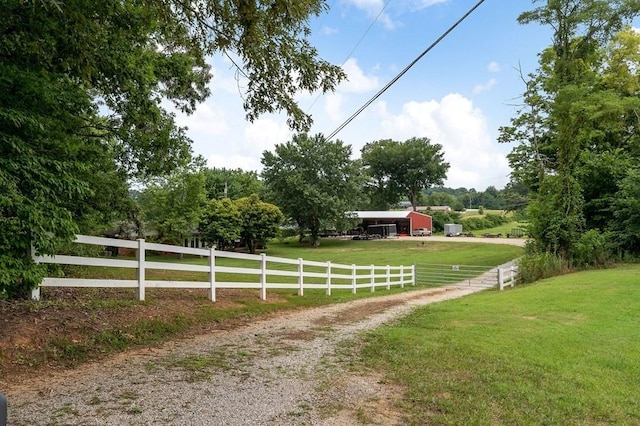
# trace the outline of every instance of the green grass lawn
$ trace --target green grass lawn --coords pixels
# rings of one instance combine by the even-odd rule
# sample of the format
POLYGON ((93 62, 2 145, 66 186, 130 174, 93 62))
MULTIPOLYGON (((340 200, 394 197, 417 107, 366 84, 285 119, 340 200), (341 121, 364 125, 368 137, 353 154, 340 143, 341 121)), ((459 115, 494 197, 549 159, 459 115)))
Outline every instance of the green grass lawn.
POLYGON ((599 424, 640 424, 640 265, 605 270, 582 272, 544 280, 532 285, 505 292, 486 292, 422 308, 393 326, 379 329, 368 335, 362 352, 363 364, 375 368, 406 387, 407 393, 400 403, 408 415, 410 424, 505 424, 532 425, 599 424))

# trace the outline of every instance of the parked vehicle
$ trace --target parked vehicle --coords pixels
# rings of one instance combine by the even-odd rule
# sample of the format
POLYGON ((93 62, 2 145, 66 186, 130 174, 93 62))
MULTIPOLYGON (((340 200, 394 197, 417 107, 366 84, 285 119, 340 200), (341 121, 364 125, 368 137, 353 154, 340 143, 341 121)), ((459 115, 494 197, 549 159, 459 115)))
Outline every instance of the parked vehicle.
POLYGON ((429 236, 433 233, 427 228, 417 228, 412 231, 412 235, 415 236, 429 236))
POLYGON ((444 232, 445 236, 451 237, 456 236, 461 236, 462 234, 462 225, 460 224, 445 224, 444 227, 444 232))

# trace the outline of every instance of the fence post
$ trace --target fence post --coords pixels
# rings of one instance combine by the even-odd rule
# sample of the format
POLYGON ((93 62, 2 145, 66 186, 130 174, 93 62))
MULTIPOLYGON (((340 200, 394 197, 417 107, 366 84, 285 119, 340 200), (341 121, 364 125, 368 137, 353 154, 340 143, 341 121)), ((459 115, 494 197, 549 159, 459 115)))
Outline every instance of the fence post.
POLYGON ((329 296, 331 295, 331 272, 332 270, 331 261, 327 261, 326 272, 327 277, 326 278, 326 295, 329 296))
POLYGON ((513 288, 515 284, 515 269, 513 265, 511 265, 510 270, 510 284, 511 288, 513 288))
POLYGON ((138 239, 137 259, 138 263, 137 276, 138 284, 138 288, 137 292, 138 300, 143 301, 145 300, 145 254, 146 248, 144 239, 138 239))
POLYGON ((267 276, 267 269, 266 254, 261 252, 261 300, 266 300, 266 296, 267 276))
POLYGON ((498 268, 498 282, 499 290, 502 291, 504 286, 504 279, 503 272, 502 268, 498 268))
MULTIPOLYGON (((40 286, 38 285, 39 286, 31 290, 31 299, 37 301, 41 300, 40 299, 40 286)), ((38 263, 35 249, 33 245, 32 246, 31 244, 30 251, 31 256, 35 263, 38 263)))
POLYGON ((387 265, 386 268, 386 289, 389 290, 390 290, 390 284, 391 280, 390 273, 390 265, 387 265))
POLYGON ((209 276, 210 284, 209 295, 211 302, 216 302, 216 274, 215 270, 216 264, 216 257, 215 248, 210 248, 209 257, 209 265, 210 269, 209 276))
POLYGON ((416 274, 415 272, 416 266, 414 263, 411 268, 411 285, 415 286, 417 284, 416 281, 416 274))
POLYGON ((352 264, 352 293, 356 295, 357 289, 356 285, 357 287, 356 269, 356 265, 354 264, 352 264))
POLYGON ((404 288, 404 267, 402 264, 400 267, 400 287, 403 288, 404 288))
POLYGON ((302 258, 298 258, 298 283, 299 287, 298 292, 298 296, 303 296, 304 294, 304 290, 303 286, 304 286, 303 265, 303 260, 302 258))
POLYGON ((373 265, 371 265, 371 292, 375 292, 375 266, 373 265))

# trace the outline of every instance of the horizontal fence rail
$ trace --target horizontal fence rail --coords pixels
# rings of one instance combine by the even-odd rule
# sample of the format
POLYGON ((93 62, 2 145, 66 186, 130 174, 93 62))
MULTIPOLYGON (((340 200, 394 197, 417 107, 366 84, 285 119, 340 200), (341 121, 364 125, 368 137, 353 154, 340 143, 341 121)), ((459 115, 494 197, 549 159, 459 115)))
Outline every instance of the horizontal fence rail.
MULTIPOLYGON (((144 300, 146 288, 170 288, 209 289, 209 299, 216 302, 216 288, 259 289, 261 299, 266 300, 267 289, 296 289, 301 297, 306 289, 324 289, 329 296, 333 289, 349 289, 355 294, 358 289, 369 289, 373 292, 380 287, 389 289, 393 286, 415 285, 415 269, 414 265, 404 266, 352 265, 275 257, 264 254, 251 254, 151 243, 141 239, 135 241, 77 235, 75 243, 98 246, 131 249, 136 251, 136 260, 66 255, 44 256, 33 254, 34 261, 38 263, 83 266, 136 269, 135 279, 67 278, 46 277, 39 287, 87 287, 136 288, 138 300, 144 300), (164 270, 206 273, 208 279, 189 281, 155 280, 148 279, 148 270, 164 270), (199 256, 207 259, 206 265, 180 262, 149 260, 146 252, 183 254, 199 256)), ((40 288, 32 292, 32 299, 40 300, 40 288)))

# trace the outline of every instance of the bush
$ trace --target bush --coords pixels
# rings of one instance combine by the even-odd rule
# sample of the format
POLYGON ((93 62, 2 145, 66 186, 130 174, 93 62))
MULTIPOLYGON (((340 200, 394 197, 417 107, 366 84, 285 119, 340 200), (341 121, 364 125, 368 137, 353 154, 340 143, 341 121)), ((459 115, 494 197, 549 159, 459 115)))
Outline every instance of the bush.
POLYGON ((614 260, 613 249, 613 245, 610 240, 610 235, 598 231, 594 229, 582 234, 579 240, 576 244, 574 248, 572 260, 572 265, 576 267, 581 268, 607 265, 614 260))
POLYGON ((546 252, 542 253, 529 253, 518 260, 519 271, 518 272, 518 283, 530 283, 541 279, 559 275, 567 271, 566 265, 559 256, 546 252))
POLYGON ((461 220, 461 222, 465 231, 472 231, 482 229, 492 228, 511 222, 511 220, 504 216, 493 214, 488 214, 483 217, 473 217, 461 220))
POLYGON ((460 223, 461 216, 460 213, 454 212, 443 212, 438 211, 434 212, 428 212, 428 214, 432 216, 432 232, 444 232, 444 224, 455 223, 460 223))

